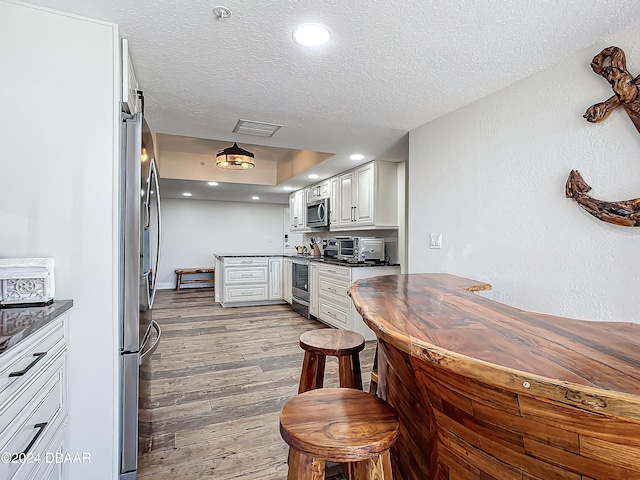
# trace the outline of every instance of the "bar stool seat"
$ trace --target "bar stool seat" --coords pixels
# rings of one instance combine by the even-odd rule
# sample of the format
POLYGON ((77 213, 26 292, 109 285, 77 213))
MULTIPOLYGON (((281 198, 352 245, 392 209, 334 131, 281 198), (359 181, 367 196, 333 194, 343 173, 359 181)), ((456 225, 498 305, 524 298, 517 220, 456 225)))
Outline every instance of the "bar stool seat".
POLYGON ((357 332, 333 329, 319 329, 303 333, 299 339, 300 346, 305 352, 298 393, 303 393, 313 389, 318 389, 323 387, 326 356, 338 356, 340 387, 362 389, 362 379, 359 354, 365 347, 365 338, 357 332))
POLYGON ((347 478, 388 480, 392 478, 389 450, 395 443, 399 427, 398 418, 393 408, 376 396, 355 389, 341 388, 328 388, 313 390, 299 395, 286 402, 280 413, 280 434, 290 448, 288 480, 300 480, 324 478, 325 461, 345 463, 345 471, 350 470, 347 478))

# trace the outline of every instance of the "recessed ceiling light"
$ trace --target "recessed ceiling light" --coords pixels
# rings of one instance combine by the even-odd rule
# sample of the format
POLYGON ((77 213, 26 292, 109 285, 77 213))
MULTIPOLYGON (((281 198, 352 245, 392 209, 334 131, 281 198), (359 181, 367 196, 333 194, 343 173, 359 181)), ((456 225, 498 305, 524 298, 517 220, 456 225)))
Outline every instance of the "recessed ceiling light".
POLYGON ((192 195, 192 193, 188 192, 183 192, 182 195, 186 197, 191 197, 192 195))
POLYGON ((352 154, 351 156, 350 154, 350 159, 356 161, 358 161, 364 159, 364 155, 360 154, 352 154))
POLYGON ((301 46, 310 47, 317 47, 328 43, 332 39, 332 34, 328 27, 320 24, 303 24, 296 28, 293 32, 292 36, 294 41, 301 46))
POLYGON ((261 199, 257 196, 252 196, 252 200, 258 200, 261 199))
POLYGON ((217 186, 220 185, 216 182, 208 182, 208 185, 211 186, 217 186))
POLYGON ((293 190, 293 187, 290 186, 286 186, 282 188, 284 189, 282 190, 289 191, 293 190))
POLYGON ((309 174, 308 177, 310 179, 315 179, 319 178, 319 175, 315 174, 309 174))

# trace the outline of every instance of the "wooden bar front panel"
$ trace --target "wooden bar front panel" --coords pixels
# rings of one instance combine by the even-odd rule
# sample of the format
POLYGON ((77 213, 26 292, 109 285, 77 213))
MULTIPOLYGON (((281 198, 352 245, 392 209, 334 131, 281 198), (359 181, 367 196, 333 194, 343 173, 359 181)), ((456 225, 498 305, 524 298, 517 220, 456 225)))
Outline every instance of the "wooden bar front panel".
POLYGON ((395 473, 406 480, 443 479, 576 479, 640 479, 640 324, 586 322, 526 312, 474 295, 465 290, 488 287, 467 279, 439 274, 387 276, 356 282, 350 292, 356 307, 379 340, 379 394, 395 408, 400 418, 400 435, 392 456, 395 473))

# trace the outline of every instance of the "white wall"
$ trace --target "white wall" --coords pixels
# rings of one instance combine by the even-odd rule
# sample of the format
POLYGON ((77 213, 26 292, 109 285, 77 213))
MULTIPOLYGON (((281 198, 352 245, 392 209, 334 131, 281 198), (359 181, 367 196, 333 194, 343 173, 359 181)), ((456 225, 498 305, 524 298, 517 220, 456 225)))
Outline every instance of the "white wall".
POLYGON ((159 288, 175 288, 175 268, 203 267, 214 267, 214 254, 230 253, 247 254, 253 253, 262 254, 283 253, 283 205, 252 203, 169 199, 162 199, 162 247, 159 283, 159 288))
POLYGON ((0 1, 0 54, 2 74, 0 78, 0 226, 0 257, 51 256, 55 258, 56 298, 74 300, 70 321, 68 356, 69 368, 69 453, 88 452, 92 463, 71 465, 70 480, 113 479, 117 468, 117 436, 115 430, 118 406, 115 401, 118 353, 116 311, 117 260, 115 220, 117 187, 115 166, 117 137, 115 60, 118 31, 114 25, 84 20, 31 7, 0 1))
POLYGON ((640 228, 619 227, 599 221, 579 208, 575 201, 564 197, 564 184, 571 169, 578 169, 593 189, 591 194, 598 199, 620 200, 640 197, 640 135, 621 108, 600 124, 589 124, 581 116, 588 107, 611 96, 611 88, 605 80, 591 71, 589 61, 604 47, 615 44, 626 51, 629 72, 640 74, 640 29, 621 33, 606 44, 596 45, 556 66, 410 132, 409 197, 409 272, 446 272, 492 283, 494 290, 487 295, 496 300, 524 309, 580 319, 638 321, 640 281, 640 228), (443 250, 428 249, 429 233, 443 233, 443 250))

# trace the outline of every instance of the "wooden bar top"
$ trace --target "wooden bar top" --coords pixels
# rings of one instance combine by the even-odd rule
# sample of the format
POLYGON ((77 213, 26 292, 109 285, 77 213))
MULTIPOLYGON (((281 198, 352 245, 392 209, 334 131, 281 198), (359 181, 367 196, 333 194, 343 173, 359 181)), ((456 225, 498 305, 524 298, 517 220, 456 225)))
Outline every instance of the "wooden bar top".
MULTIPOLYGON (((640 350, 640 324, 584 321, 528 312, 484 298, 470 292, 491 288, 488 284, 447 274, 410 274, 378 277, 357 281, 348 292, 367 325, 382 337, 400 349, 414 356, 429 357, 434 361, 447 363, 474 360, 479 374, 488 367, 498 367, 489 372, 495 382, 500 371, 507 375, 501 379, 519 390, 525 387, 514 385, 522 377, 530 383, 529 392, 536 391, 531 380, 554 385, 562 384, 589 387, 634 396, 627 399, 640 406, 640 350)), ((640 419, 640 409, 629 413, 640 419)), ((595 408, 601 403, 595 401, 595 408)))
POLYGON ((528 312, 475 295, 472 291, 489 289, 490 285, 446 274, 411 274, 369 278, 354 283, 349 292, 357 309, 378 337, 378 394, 397 410, 400 423, 399 437, 392 453, 392 462, 405 480, 503 479, 612 480, 640 479, 640 324, 584 321, 528 312))

